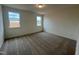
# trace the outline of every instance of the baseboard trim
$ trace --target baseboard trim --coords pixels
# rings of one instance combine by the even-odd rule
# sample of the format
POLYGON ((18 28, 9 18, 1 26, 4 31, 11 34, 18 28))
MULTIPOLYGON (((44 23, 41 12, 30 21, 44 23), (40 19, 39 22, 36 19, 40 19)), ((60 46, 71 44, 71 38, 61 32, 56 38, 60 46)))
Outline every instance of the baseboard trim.
POLYGON ((30 35, 42 32, 43 32, 45 31, 40 31, 38 32, 30 33, 18 36, 7 38, 6 37, 4 41, 11 39, 18 38, 30 35))

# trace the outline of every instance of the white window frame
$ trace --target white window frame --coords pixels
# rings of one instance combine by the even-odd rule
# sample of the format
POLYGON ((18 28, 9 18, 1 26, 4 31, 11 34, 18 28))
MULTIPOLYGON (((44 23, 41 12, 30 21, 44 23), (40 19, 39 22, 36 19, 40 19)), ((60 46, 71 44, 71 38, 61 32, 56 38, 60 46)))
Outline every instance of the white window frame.
POLYGON ((42 26, 42 16, 36 16, 36 26, 42 26))
POLYGON ((20 28, 20 13, 16 12, 14 12, 8 11, 8 15, 9 23, 9 28, 20 28), (13 15, 12 17, 11 14, 14 14, 14 20, 10 20, 13 19, 13 15), (15 20, 16 19, 18 20, 15 20))

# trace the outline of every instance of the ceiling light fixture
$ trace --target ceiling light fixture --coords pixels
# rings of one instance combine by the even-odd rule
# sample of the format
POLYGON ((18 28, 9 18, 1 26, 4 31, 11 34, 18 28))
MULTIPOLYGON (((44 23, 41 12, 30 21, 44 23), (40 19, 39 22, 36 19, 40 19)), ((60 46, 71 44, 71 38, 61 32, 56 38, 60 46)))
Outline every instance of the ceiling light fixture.
POLYGON ((36 7, 39 8, 44 8, 46 6, 43 4, 36 4, 36 7))

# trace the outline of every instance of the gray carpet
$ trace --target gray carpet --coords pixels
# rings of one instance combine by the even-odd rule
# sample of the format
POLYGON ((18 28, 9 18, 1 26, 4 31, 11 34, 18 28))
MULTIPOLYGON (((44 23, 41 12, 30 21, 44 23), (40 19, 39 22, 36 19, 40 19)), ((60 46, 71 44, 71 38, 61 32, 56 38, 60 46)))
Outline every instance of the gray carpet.
POLYGON ((33 34, 26 36, 22 36, 22 37, 10 39, 5 41, 2 47, 2 51, 6 53, 2 53, 5 55, 74 55, 75 53, 76 41, 66 38, 54 35, 49 33, 43 32, 39 33, 33 34))

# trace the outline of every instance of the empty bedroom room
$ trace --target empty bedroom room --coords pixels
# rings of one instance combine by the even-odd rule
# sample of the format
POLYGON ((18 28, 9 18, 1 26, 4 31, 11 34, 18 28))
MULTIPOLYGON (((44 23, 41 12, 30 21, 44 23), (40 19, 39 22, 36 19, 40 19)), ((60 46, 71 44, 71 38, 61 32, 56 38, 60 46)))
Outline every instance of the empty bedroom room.
POLYGON ((0 29, 1 27, 0 32, 0 54, 3 55, 78 55, 79 53, 79 48, 78 50, 79 46, 79 5, 75 4, 1 4, 0 7, 0 29))

